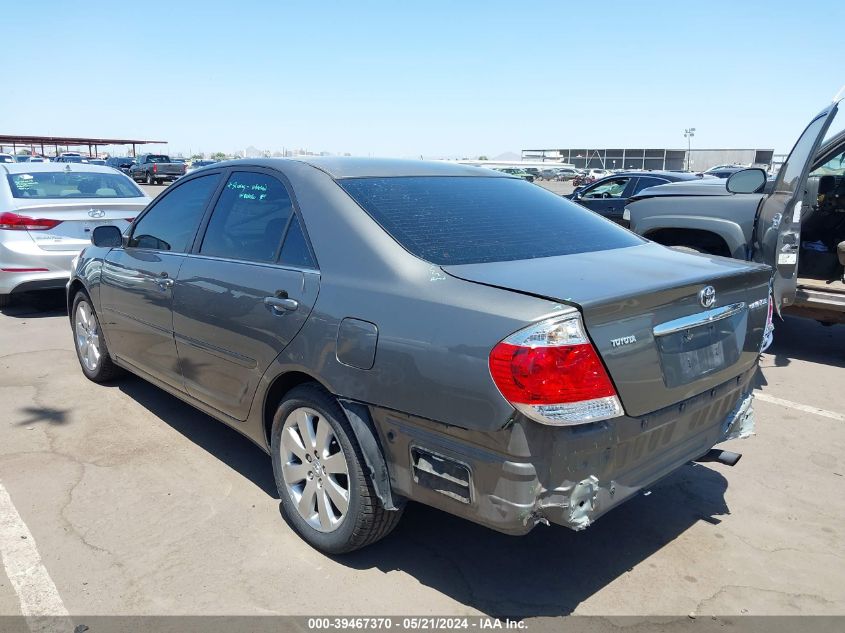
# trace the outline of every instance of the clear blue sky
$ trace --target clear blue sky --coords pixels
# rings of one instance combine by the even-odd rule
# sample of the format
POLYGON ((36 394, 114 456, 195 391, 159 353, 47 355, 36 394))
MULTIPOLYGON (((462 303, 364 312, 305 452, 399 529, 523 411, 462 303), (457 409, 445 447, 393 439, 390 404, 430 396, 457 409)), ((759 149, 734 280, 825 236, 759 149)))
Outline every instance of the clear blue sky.
POLYGON ((829 101, 845 81, 842 52, 845 0, 697 2, 644 0, 639 2, 485 1, 296 2, 239 0, 190 2, 160 0, 60 2, 10 0, 2 4, 4 82, 0 102, 0 133, 138 137, 168 139, 171 151, 228 151, 252 145, 262 149, 294 148, 392 156, 490 155, 532 147, 682 147, 684 127, 697 127, 694 145, 701 147, 769 147, 786 152, 810 117, 829 101))

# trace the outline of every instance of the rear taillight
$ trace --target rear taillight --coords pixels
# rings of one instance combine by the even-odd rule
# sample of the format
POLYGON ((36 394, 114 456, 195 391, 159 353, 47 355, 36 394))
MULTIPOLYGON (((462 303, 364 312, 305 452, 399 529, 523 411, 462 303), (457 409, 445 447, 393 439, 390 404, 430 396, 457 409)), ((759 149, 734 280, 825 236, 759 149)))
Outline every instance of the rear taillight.
POLYGON ((154 163, 153 166, 153 172, 156 173, 157 173, 157 164, 154 163))
POLYGON ((624 413, 615 389, 595 349, 587 337, 578 314, 552 318, 516 332, 495 346, 488 357, 491 375, 500 392, 515 408, 528 417, 545 424, 562 425, 580 424, 620 416, 624 413))
POLYGON ((0 213, 0 229, 11 230, 49 230, 61 223, 61 220, 47 219, 37 219, 24 216, 9 212, 0 213))

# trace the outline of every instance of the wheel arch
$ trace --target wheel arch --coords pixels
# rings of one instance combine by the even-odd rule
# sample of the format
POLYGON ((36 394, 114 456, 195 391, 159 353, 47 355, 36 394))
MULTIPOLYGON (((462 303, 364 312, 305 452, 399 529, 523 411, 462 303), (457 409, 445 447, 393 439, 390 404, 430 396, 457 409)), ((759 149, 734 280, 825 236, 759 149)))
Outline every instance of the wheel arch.
POLYGON ((719 218, 686 216, 656 216, 656 217, 640 219, 636 224, 634 231, 651 240, 665 245, 699 245, 706 244, 715 245, 717 250, 714 254, 741 259, 747 259, 747 244, 742 228, 735 222, 719 218), (666 240, 675 238, 699 240, 698 244, 694 242, 684 243, 677 242, 668 244, 666 240))
POLYGON ((79 291, 83 291, 91 299, 90 293, 81 280, 77 278, 72 281, 68 287, 68 290, 66 296, 66 301, 69 318, 72 318, 73 299, 79 291))
POLYGON ((362 403, 337 396, 319 380, 310 374, 297 370, 291 370, 275 377, 264 395, 263 413, 264 437, 267 448, 271 443, 271 435, 273 422, 276 410, 290 391, 300 385, 310 383, 318 385, 330 395, 337 400, 351 427, 363 455, 369 478, 372 483, 378 499, 386 510, 398 510, 401 504, 393 495, 387 464, 376 429, 367 405, 362 403))

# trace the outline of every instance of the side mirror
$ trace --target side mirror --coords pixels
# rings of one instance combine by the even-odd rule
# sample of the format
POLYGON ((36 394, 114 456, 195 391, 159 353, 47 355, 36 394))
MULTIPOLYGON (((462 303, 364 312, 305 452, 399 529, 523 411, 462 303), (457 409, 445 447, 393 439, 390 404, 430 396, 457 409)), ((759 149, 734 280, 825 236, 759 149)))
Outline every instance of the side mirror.
POLYGON ((120 230, 117 226, 111 225, 100 226, 95 228, 92 234, 91 241, 94 246, 108 248, 118 247, 122 245, 122 235, 120 230))
POLYGON ((757 168, 748 168, 734 173, 727 179, 726 186, 727 190, 732 193, 755 193, 761 191, 766 182, 767 176, 764 170, 757 168))

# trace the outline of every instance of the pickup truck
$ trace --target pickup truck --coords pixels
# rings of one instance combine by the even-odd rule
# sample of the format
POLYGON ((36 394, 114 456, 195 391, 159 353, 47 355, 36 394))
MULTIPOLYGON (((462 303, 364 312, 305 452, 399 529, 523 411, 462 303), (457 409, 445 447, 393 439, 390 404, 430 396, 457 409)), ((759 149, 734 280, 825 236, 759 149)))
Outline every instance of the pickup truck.
POLYGON ((764 170, 753 168, 738 171, 726 179, 705 179, 667 184, 645 189, 629 200, 622 217, 629 221, 631 230, 656 242, 683 250, 765 263, 773 268, 772 293, 778 314, 786 313, 812 318, 826 325, 845 323, 845 150, 845 131, 828 135, 843 96, 844 88, 831 104, 814 117, 799 138, 776 177, 768 180, 764 170))
POLYGON ((137 182, 142 181, 149 185, 158 184, 164 181, 173 181, 185 174, 186 168, 186 163, 172 162, 169 156, 160 154, 144 154, 137 157, 136 161, 130 166, 128 175, 137 182))

